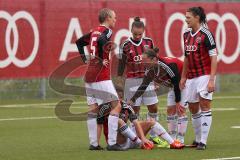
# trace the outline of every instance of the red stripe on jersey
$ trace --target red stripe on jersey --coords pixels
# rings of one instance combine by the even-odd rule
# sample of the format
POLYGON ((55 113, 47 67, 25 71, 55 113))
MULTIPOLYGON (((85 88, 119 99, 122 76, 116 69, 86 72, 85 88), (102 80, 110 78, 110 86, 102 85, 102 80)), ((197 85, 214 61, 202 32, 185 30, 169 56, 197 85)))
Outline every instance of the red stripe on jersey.
MULTIPOLYGON (((188 73, 191 74, 192 77, 198 77, 199 76, 197 68, 198 59, 196 59, 196 52, 195 51, 191 51, 192 55, 191 53, 190 55, 192 62, 192 68, 191 66, 193 72, 188 73)), ((189 45, 194 47, 192 48, 195 48, 196 45, 195 44, 196 36, 195 36, 191 38, 191 45, 189 45)), ((196 49, 192 49, 194 50, 196 49)))
MULTIPOLYGON (((200 69, 201 74, 203 74, 204 76, 205 72, 204 68, 203 63, 201 52, 202 47, 201 49, 201 43, 198 43, 197 45, 199 49, 198 50, 198 55, 197 53, 198 56, 200 68, 201 70, 200 69)), ((203 35, 202 37, 202 32, 200 32, 201 42, 204 37, 203 35)))

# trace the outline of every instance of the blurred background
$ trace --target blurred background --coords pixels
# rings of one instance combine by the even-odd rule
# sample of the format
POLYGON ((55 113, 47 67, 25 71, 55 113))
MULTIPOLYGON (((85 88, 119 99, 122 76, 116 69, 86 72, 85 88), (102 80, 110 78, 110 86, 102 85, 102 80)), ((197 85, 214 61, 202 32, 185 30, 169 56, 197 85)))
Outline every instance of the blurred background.
MULTIPOLYGON (((76 39, 80 37, 98 25, 98 11, 102 8, 107 7, 115 10, 117 17, 117 21, 116 26, 113 30, 112 40, 117 46, 112 55, 112 78, 116 75, 118 49, 119 44, 130 35, 129 29, 134 17, 139 15, 146 24, 146 29, 145 36, 152 38, 155 45, 159 47, 161 55, 178 57, 182 59, 183 51, 182 36, 183 32, 186 27, 184 14, 187 8, 194 6, 202 6, 207 14, 208 26, 213 33, 216 41, 218 53, 218 71, 216 83, 218 93, 234 95, 240 95, 240 91, 239 87, 240 81, 240 25, 239 21, 240 13, 240 0, 199 0, 195 1, 181 0, 143 0, 139 1, 123 0, 118 1, 110 0, 59 0, 56 4, 56 0, 21 0, 21 4, 18 0, 0 0, 0 102, 9 104, 24 100, 35 101, 43 101, 68 97, 72 97, 72 95, 57 92, 49 86, 49 78, 56 69, 71 59, 78 56, 77 48, 74 43, 76 39)), ((77 69, 64 80, 67 85, 83 86, 83 77, 86 66, 79 63, 79 68, 77 69)), ((165 93, 166 89, 163 88, 159 94, 165 93)), ((84 94, 81 96, 76 96, 76 98, 84 98, 84 94)))

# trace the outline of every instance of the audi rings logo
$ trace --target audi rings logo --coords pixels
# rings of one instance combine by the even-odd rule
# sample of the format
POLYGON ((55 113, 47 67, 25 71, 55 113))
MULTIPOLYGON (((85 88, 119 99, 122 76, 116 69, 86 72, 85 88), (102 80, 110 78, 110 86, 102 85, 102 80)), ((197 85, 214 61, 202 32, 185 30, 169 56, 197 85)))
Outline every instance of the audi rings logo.
POLYGON ((37 53, 39 46, 39 34, 37 25, 32 15, 25 11, 20 11, 16 12, 12 17, 8 12, 4 11, 0 11, 0 17, 1 19, 5 19, 8 23, 6 28, 5 39, 5 45, 8 56, 6 59, 2 60, 0 60, 0 68, 4 68, 11 64, 12 63, 17 66, 21 68, 23 68, 29 66, 34 60, 37 54, 37 53), (19 41, 19 37, 16 21, 20 19, 24 19, 27 20, 30 24, 33 30, 34 34, 34 43, 32 51, 29 55, 29 57, 23 60, 22 59, 18 59, 16 56, 18 48, 19 41), (13 34, 13 44, 11 48, 11 45, 11 30, 13 34))
POLYGON ((133 59, 135 62, 141 62, 142 60, 142 55, 137 55, 139 56, 134 56, 133 59))
MULTIPOLYGON (((226 64, 230 64, 236 61, 239 55, 240 51, 240 24, 238 19, 234 14, 230 13, 226 13, 224 14, 220 17, 218 14, 214 13, 208 13, 207 16, 207 20, 209 21, 213 20, 218 22, 218 25, 217 25, 215 38, 217 50, 219 55, 217 60, 221 60, 226 64), (229 56, 225 55, 226 43, 226 31, 224 23, 226 21, 232 21, 235 26, 237 30, 237 42, 236 47, 233 53, 229 56)), ((175 20, 179 20, 183 22, 183 25, 181 31, 181 35, 183 35, 184 31, 187 27, 186 23, 185 22, 185 15, 181 13, 177 12, 177 13, 172 14, 169 18, 166 25, 164 35, 164 42, 166 53, 169 56, 174 56, 171 49, 169 45, 169 35, 170 29, 175 20)), ((181 36, 181 40, 182 52, 184 48, 183 40, 183 36, 181 36)), ((183 55, 181 58, 183 59, 183 55)))
POLYGON ((190 52, 193 51, 197 51, 197 46, 195 45, 186 45, 186 51, 190 52))

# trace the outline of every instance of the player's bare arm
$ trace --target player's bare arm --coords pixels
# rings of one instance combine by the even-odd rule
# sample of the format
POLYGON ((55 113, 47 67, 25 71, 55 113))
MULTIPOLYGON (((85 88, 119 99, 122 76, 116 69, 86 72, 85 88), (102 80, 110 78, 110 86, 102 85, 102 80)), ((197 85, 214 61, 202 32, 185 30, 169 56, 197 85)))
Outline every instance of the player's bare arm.
POLYGON ((208 84, 208 92, 214 92, 215 90, 215 79, 217 68, 217 55, 214 55, 210 57, 211 59, 211 71, 210 78, 208 84))
POLYGON ((185 84, 187 79, 187 72, 188 64, 188 60, 185 56, 183 64, 183 68, 181 78, 179 85, 180 89, 183 90, 181 89, 185 88, 185 84))
POLYGON ((138 120, 137 119, 133 121, 133 123, 136 129, 138 137, 142 140, 143 144, 150 144, 151 146, 152 142, 145 137, 143 130, 138 120))

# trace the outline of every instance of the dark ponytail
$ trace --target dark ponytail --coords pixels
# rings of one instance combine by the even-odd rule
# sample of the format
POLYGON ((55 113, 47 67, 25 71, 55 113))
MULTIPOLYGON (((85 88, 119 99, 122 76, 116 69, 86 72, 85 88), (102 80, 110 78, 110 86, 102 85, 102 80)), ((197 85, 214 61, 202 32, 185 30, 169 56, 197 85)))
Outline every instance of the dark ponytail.
POLYGON ((199 6, 200 7, 192 7, 187 9, 187 12, 191 12, 194 16, 199 16, 200 17, 200 21, 199 19, 200 23, 201 23, 206 25, 207 23, 206 15, 204 9, 203 8, 199 6))
POLYGON ((145 28, 145 27, 144 23, 140 20, 140 17, 136 17, 135 16, 134 21, 132 24, 132 29, 134 27, 141 28, 145 28))

